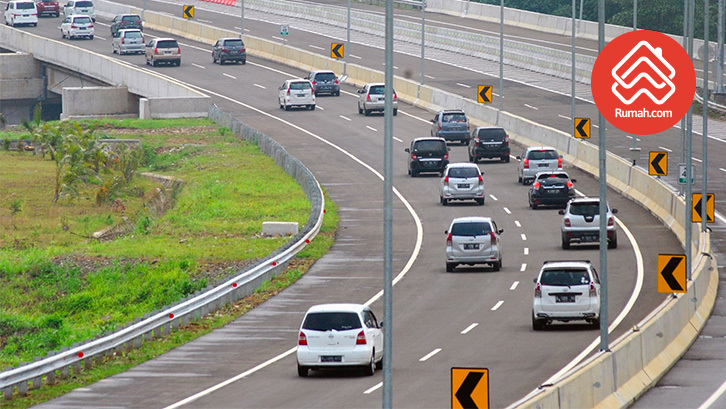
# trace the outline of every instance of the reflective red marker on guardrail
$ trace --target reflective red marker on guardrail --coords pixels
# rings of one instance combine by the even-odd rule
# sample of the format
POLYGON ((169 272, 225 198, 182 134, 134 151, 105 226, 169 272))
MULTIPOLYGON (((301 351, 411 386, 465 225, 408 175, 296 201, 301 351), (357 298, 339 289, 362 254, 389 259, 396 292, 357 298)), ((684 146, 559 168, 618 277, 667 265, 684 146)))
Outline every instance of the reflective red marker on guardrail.
POLYGON ((77 358, 83 358, 84 354, 83 352, 78 352, 77 356, 79 357, 77 358))
POLYGON ((172 313, 171 313, 168 315, 170 319, 173 319, 174 318, 174 314, 172 313))

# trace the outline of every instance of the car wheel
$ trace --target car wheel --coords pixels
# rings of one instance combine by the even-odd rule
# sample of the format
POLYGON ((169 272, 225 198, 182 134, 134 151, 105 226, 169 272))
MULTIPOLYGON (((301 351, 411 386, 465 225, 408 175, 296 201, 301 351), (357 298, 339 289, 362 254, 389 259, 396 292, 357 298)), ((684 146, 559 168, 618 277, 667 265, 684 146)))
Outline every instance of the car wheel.
POLYGON ((616 249, 618 244, 617 243, 617 236, 614 236, 614 239, 609 241, 608 242, 608 249, 616 249))
POLYGON ((394 109, 393 111, 393 115, 396 116, 397 114, 397 109, 394 109))
POLYGON ((180 59, 176 61, 175 64, 176 66, 180 66, 181 65, 181 61, 180 59))
POLYGON ((449 199, 448 199, 441 197, 441 203, 443 206, 447 206, 449 203, 449 199))
POLYGON ((361 108, 359 102, 358 104, 358 114, 363 114, 363 109, 361 108))
POLYGON ((483 198, 478 198, 480 199, 476 199, 477 204, 481 206, 484 205, 485 201, 485 199, 483 198))
POLYGON ((418 171, 412 170, 411 171, 410 175, 413 177, 417 177, 418 173, 418 171))
POLYGON ((241 64, 244 65, 246 65, 246 60, 241 60, 241 64))
POLYGON ((510 158, 509 155, 506 155, 502 157, 502 161, 506 163, 509 163, 510 162, 510 158))
POLYGON ((530 200, 530 207, 535 210, 538 209, 538 204, 535 203, 530 200))
POLYGON ((37 27, 37 23, 33 23, 32 25, 33 27, 37 27))
POLYGON ((376 367, 375 358, 375 353, 373 352, 371 356, 370 363, 363 367, 363 374, 366 376, 373 376, 375 372, 376 367))
POLYGON ((213 54, 212 56, 213 64, 216 64, 217 62, 217 60, 214 56, 213 54))
POLYGON ((469 162, 474 163, 476 163, 476 161, 474 157, 474 156, 471 155, 471 153, 468 153, 468 156, 469 162))
MULTIPOLYGON (((61 35, 63 39, 65 38, 65 34, 63 32, 61 28, 61 35)), ((7 26, 7 21, 6 24, 7 26)))
POLYGON ((456 263, 446 263, 446 271, 449 272, 453 272, 457 265, 456 263))
POLYGON ((91 40, 93 40, 94 36, 95 35, 90 35, 89 38, 91 40))
POLYGON ((532 312, 532 326, 534 331, 539 331, 544 329, 546 325, 546 320, 540 319, 536 319, 534 315, 534 312, 532 312))
POLYGON ((297 366, 298 376, 301 377, 307 377, 308 375, 309 368, 305 366, 301 366, 298 362, 297 366))
POLYGON ((117 52, 115 48, 114 48, 112 44, 112 54, 116 54, 117 52))
POLYGON ((600 329, 601 325, 601 322, 599 317, 596 319, 591 320, 591 323, 593 327, 593 329, 600 329))
POLYGON ((340 96, 340 91, 337 91, 335 94, 335 96, 340 96))
POLYGON ((501 260, 497 261, 492 264, 493 270, 494 271, 500 271, 502 264, 501 260))
POLYGON ((370 110, 366 109, 364 109, 364 116, 370 116, 371 112, 370 110))
POLYGON ((287 111, 288 111, 292 108, 290 106, 286 105, 284 105, 284 109, 287 111))
POLYGON ((562 249, 566 249, 564 250, 570 249, 570 244, 569 240, 563 237, 562 240, 562 249))
POLYGON ((518 176, 518 183, 523 184, 523 180, 521 176, 518 176))
POLYGON ((376 364, 376 369, 379 370, 383 369, 383 357, 382 355, 380 362, 379 360, 376 364))
POLYGON ((309 107, 310 110, 315 110, 316 106, 315 104, 311 105, 309 107))

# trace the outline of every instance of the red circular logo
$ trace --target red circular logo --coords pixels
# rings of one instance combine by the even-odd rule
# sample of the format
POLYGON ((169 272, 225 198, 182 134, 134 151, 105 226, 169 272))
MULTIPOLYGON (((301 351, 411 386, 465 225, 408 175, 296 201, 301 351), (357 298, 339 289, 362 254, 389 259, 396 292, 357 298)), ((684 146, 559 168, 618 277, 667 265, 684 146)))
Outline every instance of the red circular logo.
POLYGON ((645 30, 638 30, 618 36, 606 45, 595 61, 591 78, 591 87, 594 100, 599 110, 608 122, 617 128, 625 132, 638 135, 647 135, 659 133, 673 126, 685 115, 692 103, 696 85, 696 78, 692 61, 681 45, 666 35, 657 32, 645 30))

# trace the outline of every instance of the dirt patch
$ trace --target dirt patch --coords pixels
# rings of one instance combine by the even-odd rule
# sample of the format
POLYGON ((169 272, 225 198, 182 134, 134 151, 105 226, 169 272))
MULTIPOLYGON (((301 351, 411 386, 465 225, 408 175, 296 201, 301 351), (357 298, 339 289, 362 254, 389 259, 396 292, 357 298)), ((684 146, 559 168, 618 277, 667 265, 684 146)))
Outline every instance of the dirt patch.
MULTIPOLYGON (((146 135, 193 135, 202 133, 217 132, 217 126, 206 126, 176 127, 153 129, 116 128, 111 126, 107 127, 97 127, 95 132, 106 132, 115 135, 135 135, 139 134, 146 135)), ((185 138, 178 138, 178 140, 183 142, 177 142, 177 139, 172 138, 168 140, 172 143, 184 143, 185 138)), ((189 138, 188 141, 199 142, 197 139, 189 138)))

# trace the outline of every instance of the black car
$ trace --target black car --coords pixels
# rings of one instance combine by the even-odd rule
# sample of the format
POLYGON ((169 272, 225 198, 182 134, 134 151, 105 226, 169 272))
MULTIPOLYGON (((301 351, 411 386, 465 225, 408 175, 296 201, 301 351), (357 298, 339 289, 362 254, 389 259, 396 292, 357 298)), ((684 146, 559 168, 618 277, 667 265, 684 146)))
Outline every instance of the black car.
POLYGON ((473 131, 469 140, 468 153, 469 161, 475 163, 483 158, 493 159, 499 159, 504 162, 510 162, 510 155, 509 136, 503 128, 499 127, 478 127, 473 131))
POLYGON ((417 138, 412 141, 410 148, 404 150, 409 153, 408 162, 408 174, 415 178, 419 173, 428 172, 433 172, 442 174, 449 162, 448 157, 450 148, 447 147, 446 142, 443 138, 429 137, 424 138, 417 138))
POLYGON ((541 172, 537 173, 530 188, 529 195, 529 204, 532 209, 536 209, 542 205, 566 206, 570 199, 575 198, 575 191, 573 185, 576 180, 570 178, 566 172, 559 171, 557 172, 541 172))
POLYGON ((212 53, 213 63, 218 63, 221 65, 228 61, 238 62, 242 64, 246 64, 246 48, 241 38, 221 38, 215 44, 212 53))
POLYGON ((312 83, 316 95, 327 94, 338 96, 340 95, 340 81, 334 72, 329 70, 316 70, 310 72, 306 78, 312 83))
POLYGON ((142 21, 140 16, 135 14, 123 14, 119 15, 116 15, 110 24, 110 28, 112 37, 116 37, 119 30, 124 29, 138 29, 143 31, 143 26, 142 21))

